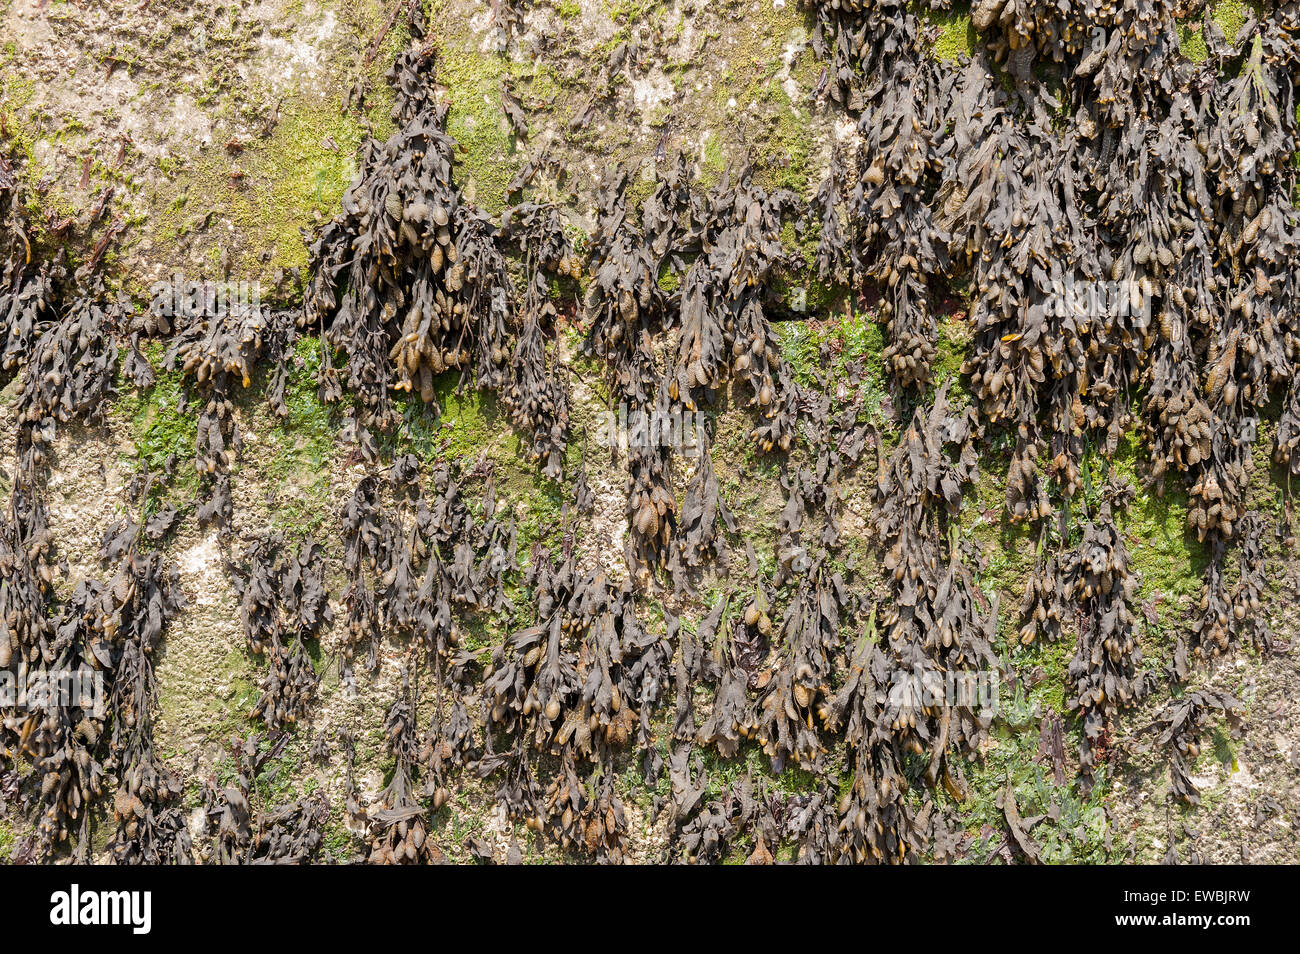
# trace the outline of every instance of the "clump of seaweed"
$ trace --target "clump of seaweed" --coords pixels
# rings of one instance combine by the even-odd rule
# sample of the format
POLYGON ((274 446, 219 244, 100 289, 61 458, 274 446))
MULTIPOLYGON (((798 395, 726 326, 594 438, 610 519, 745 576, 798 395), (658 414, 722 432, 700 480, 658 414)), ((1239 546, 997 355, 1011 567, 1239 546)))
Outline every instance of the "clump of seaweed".
POLYGON ((163 360, 168 371, 180 371, 183 379, 192 381, 200 403, 197 426, 195 467, 202 481, 200 493, 207 495, 196 511, 200 523, 215 522, 218 527, 228 528, 234 514, 229 473, 234 457, 242 448, 242 440, 234 413, 235 387, 249 388, 256 363, 263 351, 268 333, 289 320, 285 313, 274 315, 268 306, 240 299, 228 303, 212 300, 201 287, 186 313, 195 316, 177 329, 163 360))
POLYGON ((339 666, 345 682, 354 685, 353 660, 363 647, 368 671, 377 668, 380 645, 384 636, 416 640, 439 671, 456 646, 460 635, 454 626, 453 611, 504 613, 513 608, 505 590, 507 576, 517 570, 517 533, 513 520, 496 514, 493 477, 486 471, 482 520, 473 517, 463 496, 461 483, 444 463, 437 466, 432 475, 433 499, 424 497, 416 457, 405 454, 389 470, 390 493, 402 504, 388 511, 382 506, 384 489, 377 475, 365 474, 342 509, 344 568, 349 583, 343 598, 346 615, 339 666))
POLYGON ((1107 746, 1113 714, 1139 704, 1150 687, 1138 670, 1143 658, 1137 639, 1134 605, 1139 578, 1131 569, 1127 547, 1114 525, 1113 508, 1125 506, 1133 494, 1130 487, 1113 487, 1095 519, 1084 528, 1082 542, 1069 557, 1065 571, 1069 596, 1080 608, 1078 647, 1067 671, 1075 692, 1071 705, 1084 719, 1084 735, 1080 748, 1081 773, 1087 778, 1093 774, 1099 752, 1107 746))
POLYGON ((560 223, 555 205, 521 204, 507 211, 500 234, 501 239, 516 243, 522 248, 526 283, 517 320, 518 335, 502 395, 518 426, 531 436, 527 455, 540 464, 543 474, 553 479, 562 476, 569 423, 568 392, 561 369, 553 356, 549 361, 543 335, 555 331, 556 311, 548 289, 547 272, 577 278, 581 265, 560 223))
POLYGON ((58 424, 101 421, 109 401, 115 394, 113 382, 117 370, 118 350, 113 333, 124 317, 124 308, 119 302, 105 307, 98 298, 103 288, 96 283, 88 292, 78 297, 60 318, 42 327, 30 357, 18 403, 19 443, 19 466, 30 475, 43 468, 58 424))
POLYGON ((1061 572, 1060 560, 1054 555, 1049 555, 1039 561, 1028 580, 1020 612, 1022 623, 1019 635, 1022 645, 1029 645, 1040 639, 1051 644, 1062 638, 1062 622, 1070 618, 1068 585, 1061 572))
POLYGON ((304 299, 303 326, 320 328, 329 343, 347 355, 346 385, 362 404, 361 425, 389 429, 397 422, 389 390, 417 390, 426 402, 433 402, 433 375, 467 364, 476 342, 472 337, 475 320, 460 297, 466 285, 466 266, 459 261, 463 246, 456 239, 463 213, 451 181, 453 141, 445 134, 446 104, 437 102, 434 92, 434 55, 431 47, 402 52, 387 76, 395 94, 393 117, 398 128, 387 142, 367 141, 360 160, 361 172, 344 197, 343 213, 328 225, 312 248, 313 279, 304 299))
MULTIPOLYGON (((1189 527, 1210 552, 1202 600, 1172 659, 1172 677, 1243 645, 1269 650, 1265 521, 1248 493, 1258 423, 1276 394, 1285 394, 1272 450, 1279 465, 1300 474, 1295 183, 1297 22, 1294 3, 1246 24, 1231 44, 1205 20, 1206 64, 1179 57, 1174 5, 1073 2, 1042 9, 1014 0, 975 3, 976 49, 953 64, 929 56, 924 23, 902 0, 814 0, 814 50, 827 64, 816 93, 855 124, 812 198, 762 189, 743 168, 700 190, 685 154, 668 163, 638 210, 626 168, 608 169, 598 189, 582 319, 588 353, 605 362, 614 402, 658 426, 730 401, 750 414, 749 442, 776 465, 785 500, 763 565, 745 539, 746 578, 732 577, 737 524, 715 474, 713 423, 684 445, 652 433, 626 442, 628 580, 595 568, 576 531, 594 504, 583 461, 558 547, 535 546, 520 581, 515 535, 487 460, 465 470, 388 451, 402 418, 392 392, 409 392, 436 417, 441 374, 496 392, 543 476, 563 482, 572 413, 562 344, 571 282, 585 277, 562 208, 542 179, 563 172, 542 148, 506 190, 511 205, 498 221, 474 206, 454 183, 455 153, 422 15, 412 6, 414 44, 392 66, 394 135, 365 144, 341 213, 318 237, 302 312, 199 306, 175 326, 155 314, 134 322, 92 279, 113 229, 93 251, 69 305, 55 299, 61 264, 35 261, 13 168, 0 159, 0 367, 25 376, 18 403, 20 467, 0 527, 0 661, 104 677, 111 711, 5 709, 0 737, 6 764, 27 758, 36 768, 20 785, 41 820, 24 856, 88 852, 88 810, 114 782, 115 861, 305 861, 318 855, 327 803, 312 795, 273 809, 258 788, 290 736, 235 741, 230 785, 210 779, 203 794, 210 844, 190 845, 177 782, 154 753, 152 656, 180 602, 174 572, 148 546, 165 540, 181 519, 174 506, 112 527, 101 552, 112 578, 59 587, 43 482, 57 426, 98 419, 120 369, 141 388, 153 381, 141 336, 169 337, 167 360, 199 400, 200 519, 231 530, 230 465, 240 446, 234 396, 268 363, 270 410, 281 415, 296 325, 322 335, 321 399, 339 403, 366 469, 340 513, 345 589, 339 651, 344 686, 403 648, 407 673, 433 672, 431 692, 406 677, 385 723, 392 781, 366 806, 354 776, 355 745, 343 734, 345 815, 375 863, 443 861, 430 829, 465 767, 492 783, 506 815, 564 848, 605 863, 627 860, 635 819, 623 779, 633 759, 655 791, 652 815, 667 825, 666 859, 770 863, 792 846, 801 862, 906 862, 954 857, 963 842, 934 790, 964 799, 963 759, 978 757, 990 725, 980 707, 912 695, 997 669, 996 610, 977 585, 960 523, 981 442, 1008 447, 1004 514, 1041 540, 1021 608, 1020 644, 1078 639, 1068 672, 1070 707, 1082 720, 1081 785, 1091 785, 1117 717, 1147 694, 1135 608, 1139 582, 1115 519, 1132 490, 1109 484, 1097 499, 1084 463, 1113 457, 1134 432, 1145 445, 1140 475, 1157 491, 1186 484, 1189 527), (788 367, 773 320, 794 317, 770 291, 791 264, 781 233, 812 224, 821 232, 814 265, 822 281, 847 282, 852 306, 879 301, 889 416, 903 425, 882 442, 862 398, 863 366, 821 347, 810 387, 788 367), (845 475, 873 445, 884 449, 867 528, 881 571, 859 579, 843 549, 845 475), (970 305, 960 384, 932 388, 942 336, 935 303, 960 296, 970 305), (811 780, 791 794, 749 771, 723 776, 702 759, 744 760, 757 752, 811 780), (484 614, 504 636, 490 646, 462 642, 469 617, 484 614), (697 625, 688 617, 707 586, 709 608, 697 625), (671 692, 670 743, 658 738, 671 692), (465 498, 482 481, 481 509, 465 498)), ((308 719, 319 682, 305 647, 331 619, 320 546, 256 536, 233 569, 248 646, 268 661, 255 713, 273 733, 308 719)), ((1194 690, 1157 717, 1176 798, 1196 801, 1189 768, 1215 712, 1235 727, 1240 705, 1228 696, 1194 690)), ((1011 856, 1042 857, 1010 785, 999 801, 1011 856)), ((525 104, 507 79, 500 103, 519 140, 529 137, 525 104)), ((524 25, 521 6, 506 4, 492 14, 502 48, 524 25)), ((620 43, 603 73, 606 80, 637 51, 620 43)), ((324 732, 311 755, 329 758, 324 732)))
POLYGON ((324 580, 323 548, 308 540, 291 553, 281 535, 273 534, 268 539, 255 541, 245 553, 244 567, 236 569, 236 594, 241 598, 241 619, 250 650, 267 659, 267 669, 261 680, 262 693, 252 713, 273 732, 295 724, 307 718, 321 678, 312 665, 307 645, 334 618, 324 580))
POLYGON ((30 356, 41 326, 52 319, 56 301, 55 283, 62 277, 63 269, 55 263, 40 260, 33 248, 31 230, 24 207, 20 183, 9 157, 0 153, 0 381, 7 383, 30 356))
MULTIPOLYGON (((161 554, 141 552, 140 542, 148 537, 148 528, 135 525, 131 543, 106 587, 115 602, 113 619, 105 627, 113 632, 116 658, 111 705, 114 715, 109 748, 120 779, 112 804, 118 828, 107 848, 116 864, 183 864, 192 862, 191 837, 181 799, 182 783, 158 758, 154 740, 154 709, 158 692, 153 659, 167 624, 184 606, 176 568, 167 566, 161 554)), ((108 540, 102 556, 110 562, 115 541, 108 540)))
POLYGON ((429 837, 426 810, 420 803, 414 783, 414 773, 418 764, 419 746, 415 717, 408 686, 404 687, 406 694, 395 701, 388 713, 385 723, 386 744, 394 760, 393 779, 380 794, 377 804, 369 807, 366 814, 370 824, 368 861, 373 864, 441 863, 445 860, 442 851, 429 837))
MULTIPOLYGON (((941 388, 928 412, 918 409, 876 485, 875 531, 884 555, 882 565, 890 592, 889 604, 880 617, 891 655, 901 672, 922 682, 959 671, 994 672, 998 667, 991 646, 997 619, 996 605, 981 614, 973 581, 950 529, 960 504, 962 485, 971 479, 975 463, 969 441, 970 413, 958 414, 949 410, 947 385, 941 388), (949 456, 948 446, 956 447, 956 460, 949 456)), ((987 731, 987 722, 971 707, 941 707, 938 713, 925 706, 920 712, 903 713, 894 726, 900 746, 930 755, 929 777, 934 780, 947 770, 947 749, 974 750, 987 731), (933 729, 927 723, 930 718, 940 721, 933 729)))
POLYGON ((199 850, 199 857, 206 863, 227 865, 262 864, 303 864, 316 856, 322 839, 321 826, 328 814, 328 802, 321 793, 308 794, 280 805, 273 805, 259 789, 258 780, 267 772, 276 772, 266 767, 282 753, 291 736, 283 733, 268 743, 266 737, 252 734, 243 739, 232 739, 225 770, 233 776, 228 784, 209 778, 202 790, 206 832, 211 841, 199 850))
POLYGON ((1243 726, 1242 704, 1230 694, 1196 689, 1173 701, 1158 714, 1151 728, 1159 731, 1158 744, 1165 748, 1170 760, 1170 776, 1172 795, 1177 799, 1189 804, 1200 804, 1200 796, 1190 776, 1191 767, 1200 753, 1202 736, 1216 713, 1225 717, 1232 732, 1237 735, 1243 726))

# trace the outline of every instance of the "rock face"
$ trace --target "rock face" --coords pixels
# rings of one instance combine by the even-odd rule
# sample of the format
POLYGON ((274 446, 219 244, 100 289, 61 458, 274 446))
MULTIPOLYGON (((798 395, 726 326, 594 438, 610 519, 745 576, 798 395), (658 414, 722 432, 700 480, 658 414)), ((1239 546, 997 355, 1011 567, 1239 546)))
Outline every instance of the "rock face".
MULTIPOLYGON (((989 241, 955 239, 974 218, 986 141, 1027 196, 1043 181, 1032 170, 1098 118, 1033 71, 1032 46, 1052 81, 1079 54, 1056 23, 1010 20, 999 5, 553 0, 316 0, 127 4, 0 0, 0 190, 5 232, 0 384, 0 562, 5 662, 100 671, 114 696, 107 716, 63 716, 28 735, 29 712, 0 705, 0 852, 25 860, 249 862, 255 860, 951 861, 1297 860, 1300 728, 1293 714, 1297 573, 1285 472, 1293 464, 1295 324, 1281 304, 1266 336, 1241 303, 1218 303, 1241 328, 1239 365, 1216 344, 1176 351, 1158 324, 1081 332, 1077 350, 1027 347, 1021 329, 1043 304, 989 241), (896 693, 967 675, 1000 688, 993 703, 900 705, 896 693), (1247 407, 1252 428, 1222 472, 1204 467, 1223 442, 1200 433, 1247 407), (1037 416, 1090 412, 1108 408, 1062 443, 1035 431, 1037 416), (1048 367, 1061 391, 1023 415, 1015 400, 1048 367), (64 749, 78 765, 71 784, 43 785, 64 749), (990 286, 1021 298, 989 318, 990 286), (868 23, 880 43, 850 51, 868 23), (987 105, 976 122, 953 104, 987 105)), ((1195 19, 1163 8, 1131 33, 1167 29, 1214 82, 1291 72, 1289 9, 1249 24, 1232 3, 1195 19)), ((1083 267, 1076 221, 1045 228, 1044 262, 1083 267)), ((1268 228, 1257 198, 1245 227, 1211 227, 1231 258, 1268 228)), ((1250 260, 1254 301, 1287 300, 1264 252, 1250 260)), ((1076 208, 1110 208, 1081 189, 1076 208)), ((1293 216, 1280 185, 1272 214, 1293 216)))
POLYGON ((304 229, 312 230, 334 210, 355 169, 353 155, 369 127, 384 135, 388 97, 381 76, 407 34, 400 23, 374 48, 388 14, 381 3, 206 3, 81 5, 14 0, 3 11, 5 74, 3 97, 12 132, 30 158, 23 174, 45 187, 40 203, 53 216, 77 220, 72 233, 81 243, 92 243, 105 221, 120 220, 131 226, 112 250, 120 280, 135 294, 176 271, 217 277, 227 272, 269 280, 276 269, 305 265, 304 229), (106 192, 111 193, 97 224, 86 221, 106 192), (378 90, 378 100, 365 102, 366 90, 378 90))
MULTIPOLYGON (((227 272, 270 282, 278 270, 305 266, 307 239, 332 215, 355 171, 355 155, 365 135, 388 136, 392 95, 382 78, 410 34, 400 4, 371 0, 293 0, 237 4, 82 5, 11 0, 3 14, 5 78, 0 93, 16 139, 31 156, 23 174, 49 187, 40 200, 50 214, 78 219, 76 238, 93 242, 93 227, 84 221, 107 189, 113 193, 100 215, 134 225, 112 249, 123 280, 137 293, 176 270, 215 277, 227 272)), ((773 183, 805 188, 829 162, 825 117, 811 109, 809 95, 819 69, 809 49, 809 18, 784 4, 608 6, 598 3, 527 7, 506 36, 487 2, 438 3, 440 72, 452 110, 448 131, 460 144, 461 177, 469 194, 490 213, 505 207, 505 188, 532 155, 545 150, 562 166, 579 197, 565 208, 575 226, 590 229, 597 177, 608 162, 627 162, 648 194, 656 160, 684 149, 714 179, 731 163, 750 156, 773 183), (526 131, 515 132, 502 109, 502 84, 508 84, 524 109, 526 131)))

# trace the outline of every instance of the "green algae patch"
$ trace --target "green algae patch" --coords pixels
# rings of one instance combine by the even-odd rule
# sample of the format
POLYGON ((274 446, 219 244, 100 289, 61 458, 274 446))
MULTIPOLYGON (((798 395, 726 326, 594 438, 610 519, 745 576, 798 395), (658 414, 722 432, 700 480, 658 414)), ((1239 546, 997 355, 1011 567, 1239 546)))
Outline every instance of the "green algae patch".
MULTIPOLYGON (((319 3, 314 14, 328 10, 337 20, 336 34, 354 56, 343 56, 329 46, 326 75, 317 83, 279 92, 255 76, 232 91, 218 68, 205 75, 207 85, 183 90, 211 116, 217 136, 193 154, 163 154, 154 159, 159 186, 147 203, 148 232, 126 237, 152 259, 175 263, 185 261, 213 277, 231 271, 242 275, 270 277, 278 271, 305 267, 313 235, 337 213, 343 196, 356 173, 356 153, 369 134, 382 139, 391 134, 393 93, 384 77, 398 51, 411 40, 406 20, 399 16, 385 32, 391 11, 377 0, 340 0, 319 3), (229 137, 231 123, 242 127, 255 119, 253 134, 229 137), (355 102, 343 92, 355 85, 365 96, 355 102)), ((225 65, 230 72, 252 52, 251 40, 210 30, 208 40, 236 58, 225 65)))
POLYGON ((319 104, 301 103, 288 108, 269 146, 255 150, 249 158, 253 171, 247 186, 236 190, 232 196, 232 209, 246 233, 256 235, 261 227, 261 239, 251 245, 272 251, 272 267, 306 267, 308 250, 301 228, 314 228, 334 215, 355 173, 353 156, 362 139, 360 124, 352 117, 320 111, 319 104))
POLYGON ((969 3, 954 2, 951 10, 931 10, 919 3, 909 3, 909 9, 924 20, 930 27, 938 30, 930 53, 934 58, 943 61, 955 61, 964 56, 969 56, 979 42, 979 36, 973 25, 969 3))
POLYGON ((971 353, 972 337, 972 326, 963 316, 951 315, 940 321, 936 351, 931 370, 932 389, 937 389, 945 384, 949 384, 949 398, 957 406, 969 404, 973 400, 968 388, 969 380, 961 371, 971 353))
POLYGON ((783 87, 774 81, 755 89, 749 107, 759 109, 767 118, 766 146, 758 155, 759 169, 756 181, 773 189, 787 189, 801 196, 808 194, 812 185, 812 146, 811 135, 807 129, 808 117, 796 107, 783 87))
POLYGON ((192 161, 176 160, 179 192, 161 199, 165 206, 156 213, 156 232, 164 242, 179 242, 192 233, 215 229, 217 238, 227 238, 235 250, 229 252, 220 240, 207 244, 211 274, 219 274, 228 265, 237 267, 241 274, 270 274, 278 269, 305 268, 310 236, 336 213, 355 174, 354 156, 363 139, 362 125, 354 115, 339 113, 336 106, 317 101, 298 101, 282 105, 279 122, 269 139, 251 142, 233 157, 222 147, 211 147, 192 161))
POLYGON ((1259 17, 1263 14, 1260 5, 1239 0, 1222 0, 1214 6, 1211 16, 1224 32, 1225 37, 1229 43, 1234 43, 1240 31, 1251 16, 1259 17))
MULTIPOLYGON (((1223 32, 1225 38, 1230 45, 1235 41, 1242 28, 1250 17, 1262 18, 1264 14, 1261 4, 1244 0, 1223 0, 1212 8, 1210 16, 1223 32)), ((1203 26, 1199 19, 1188 18, 1178 24, 1179 47, 1182 54, 1194 63, 1204 63, 1210 56, 1203 32, 1203 26)))
POLYGON ((324 353, 320 339, 307 335, 295 343, 285 389, 285 418, 277 421, 276 429, 294 438, 294 447, 286 451, 283 459, 286 464, 315 468, 330 456, 336 444, 337 427, 331 409, 319 399, 316 377, 323 362, 324 353))
POLYGON ((817 374, 826 374, 821 355, 824 345, 831 355, 830 371, 833 378, 842 376, 851 362, 862 362, 868 382, 884 394, 885 383, 879 355, 883 347, 883 337, 880 326, 867 315, 855 312, 840 314, 821 320, 775 322, 772 327, 780 342, 782 356, 800 383, 808 386, 815 385, 817 374))
MULTIPOLYGON (((262 414, 258 422, 267 426, 256 442, 266 444, 271 455, 264 472, 272 478, 270 492, 274 496, 273 519, 285 531, 297 536, 317 536, 326 532, 335 516, 329 493, 330 482, 340 445, 338 438, 340 423, 334 409, 319 400, 316 376, 324 358, 323 346, 317 337, 303 337, 296 342, 285 387, 285 417, 262 414)), ((265 380, 249 398, 264 407, 265 380)))
POLYGON ((1179 48, 1186 58, 1195 63, 1201 63, 1208 59, 1208 49, 1202 33, 1202 28, 1199 22, 1183 22, 1178 25, 1179 48))
POLYGON ((454 177, 468 199, 495 216, 507 206, 507 188, 522 167, 532 149, 516 135, 504 113, 501 87, 508 82, 514 95, 519 98, 530 121, 530 137, 538 134, 538 122, 550 114, 563 115, 572 104, 564 82, 552 66, 540 62, 518 63, 503 55, 485 54, 472 49, 469 38, 449 36, 439 61, 438 82, 445 87, 448 103, 447 132, 456 143, 454 177))
POLYGON ((570 83, 551 63, 538 59, 518 61, 503 53, 482 52, 469 26, 450 22, 438 31, 439 45, 436 76, 448 104, 447 133, 456 143, 454 177, 468 199, 490 214, 497 215, 507 206, 506 190, 532 151, 528 142, 521 141, 506 118, 502 101, 502 84, 508 82, 514 95, 520 100, 530 125, 530 140, 540 134, 540 122, 550 114, 567 118, 578 102, 570 83))
MULTIPOLYGON (((556 544, 563 529, 562 515, 569 491, 565 484, 547 478, 527 462, 524 444, 494 392, 459 385, 459 372, 446 372, 435 379, 436 398, 440 413, 410 395, 394 395, 394 403, 403 419, 396 434, 382 439, 382 445, 389 454, 412 452, 428 466, 443 462, 454 464, 463 473, 485 460, 491 466, 497 481, 497 494, 500 505, 511 510, 518 524, 521 556, 533 542, 556 544)), ((569 443, 566 476, 582 449, 573 442, 569 443)))
POLYGON ((447 120, 447 132, 457 143, 454 174, 466 197, 493 215, 505 208, 506 189, 524 160, 501 105, 501 83, 510 74, 508 58, 466 49, 449 39, 439 60, 438 79, 446 88, 450 105, 447 120))
POLYGON ((67 123, 50 133, 52 118, 43 110, 31 108, 36 92, 35 80, 15 67, 17 51, 11 40, 0 51, 0 149, 13 163, 15 175, 22 184, 20 192, 23 199, 30 239, 43 258, 53 256, 61 246, 49 233, 50 222, 69 218, 77 212, 75 198, 58 182, 51 183, 47 178, 51 170, 37 159, 38 144, 57 146, 69 131, 67 123))
POLYGON ((175 457, 176 471, 170 482, 172 492, 178 495, 192 494, 198 485, 198 478, 193 466, 197 428, 197 414, 194 408, 181 409, 187 393, 181 371, 168 372, 163 367, 164 343, 148 341, 141 350, 155 373, 155 382, 150 388, 138 389, 119 378, 118 391, 123 395, 113 411, 127 422, 132 446, 123 449, 126 456, 153 474, 160 474, 169 458, 175 457))
MULTIPOLYGON (((1000 724, 994 731, 990 748, 983 763, 966 761, 967 796, 957 809, 967 831, 978 836, 963 863, 987 864, 998 858, 996 851, 1004 840, 1005 816, 998 802, 1010 786, 1022 818, 1059 812, 1057 823, 1040 825, 1033 830, 1033 838, 1046 864, 1113 864, 1121 861, 1125 853, 1120 839, 1111 836, 1107 807, 1112 795, 1112 786, 1105 765, 1098 768, 1093 788, 1085 795, 1069 783, 1057 785, 1048 764, 1037 761, 1038 732, 1028 724, 1011 730, 1000 724)), ((1070 762, 1074 751, 1067 739, 1065 761, 1070 762)))
POLYGON ((1138 469, 1144 452, 1135 431, 1122 438, 1112 461, 1094 466, 1089 482, 1099 488, 1106 469, 1110 467, 1136 489, 1132 502, 1114 515, 1129 554, 1131 569, 1141 576, 1136 596, 1138 623, 1147 668, 1158 668, 1168 662, 1169 651, 1180 629, 1186 626, 1190 611, 1198 599, 1210 555, 1207 545, 1197 540, 1187 521, 1188 498, 1181 480, 1170 474, 1162 496, 1145 486, 1138 469))
POLYGON ((808 193, 812 184, 815 153, 810 115, 791 100, 786 84, 792 81, 797 89, 808 90, 815 85, 820 68, 807 42, 815 25, 811 13, 790 4, 779 10, 767 3, 747 12, 744 29, 737 34, 737 45, 726 49, 726 67, 717 82, 710 116, 704 120, 713 127, 708 138, 703 140, 702 179, 706 185, 717 180, 725 168, 750 160, 754 165, 756 183, 768 189, 785 188, 802 196, 808 193), (735 126, 742 131, 736 142, 758 144, 731 152, 724 149, 718 130, 735 126))
MULTIPOLYGON (((256 681, 259 675, 250 651, 242 647, 228 651, 211 674, 217 681, 215 692, 203 689, 206 673, 187 673, 188 662, 181 660, 169 661, 171 653, 164 644, 163 657, 159 664, 160 671, 158 705, 160 720, 168 726, 164 738, 181 733, 199 732, 205 740, 218 743, 247 732, 252 723, 251 714, 261 694, 256 681), (171 671, 170 666, 177 666, 179 671, 171 671)), ((184 754, 177 751, 176 758, 183 758, 184 754)))

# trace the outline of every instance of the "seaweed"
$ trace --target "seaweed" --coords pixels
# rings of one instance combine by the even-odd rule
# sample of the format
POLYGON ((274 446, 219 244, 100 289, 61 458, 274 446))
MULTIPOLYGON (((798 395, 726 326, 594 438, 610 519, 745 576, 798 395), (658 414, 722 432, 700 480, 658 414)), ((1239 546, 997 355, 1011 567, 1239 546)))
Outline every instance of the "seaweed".
POLYGON ((1150 729, 1159 732, 1157 742, 1169 753, 1171 790, 1174 798, 1189 804, 1200 804, 1199 794, 1190 776, 1191 766, 1200 753, 1201 738, 1215 712, 1225 716, 1234 734, 1239 733, 1243 723, 1242 704, 1230 694, 1201 690, 1195 690, 1172 702, 1159 712, 1150 729))
POLYGON ((1099 751, 1108 744, 1113 715, 1138 704, 1149 691, 1149 684, 1138 671, 1143 658, 1136 632, 1135 597, 1139 579, 1131 570, 1127 547, 1113 524, 1113 508, 1125 505, 1131 497, 1131 487, 1111 486, 1096 519, 1085 527, 1079 548, 1068 556, 1065 572, 1069 597, 1079 606, 1081 613, 1077 649, 1067 671, 1075 692, 1070 704, 1084 719, 1084 735, 1080 745, 1080 770, 1086 780, 1093 774, 1099 751))
POLYGON ((241 598, 241 619, 250 650, 268 660, 261 684, 262 693, 252 714, 263 722, 269 731, 278 731, 306 719, 321 679, 312 664, 306 644, 334 619, 323 577, 322 547, 308 539, 290 554, 282 537, 275 534, 251 544, 243 558, 247 568, 235 568, 236 594, 241 598))
POLYGON ((328 814, 329 804, 322 794, 310 794, 276 806, 261 792, 257 782, 264 774, 279 771, 268 766, 283 750, 290 736, 282 734, 272 740, 252 733, 244 739, 232 738, 227 763, 233 777, 230 784, 222 785, 213 777, 206 781, 202 795, 206 834, 212 840, 200 852, 205 863, 241 865, 250 864, 300 864, 313 859, 322 843, 321 824, 328 814))

